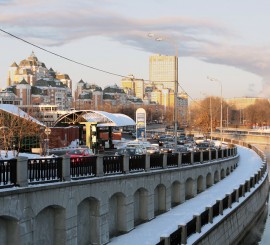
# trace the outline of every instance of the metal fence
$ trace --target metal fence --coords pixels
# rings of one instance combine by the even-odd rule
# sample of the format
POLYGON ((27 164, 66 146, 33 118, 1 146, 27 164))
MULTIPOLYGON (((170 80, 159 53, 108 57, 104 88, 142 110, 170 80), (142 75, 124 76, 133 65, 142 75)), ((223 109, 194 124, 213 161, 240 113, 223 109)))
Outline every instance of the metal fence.
POLYGON ((15 159, 11 159, 9 160, 0 160, 0 187, 7 187, 16 185, 17 174, 16 170, 17 160, 15 159))
POLYGON ((29 159, 28 162, 28 177, 29 181, 31 184, 43 182, 54 181, 61 181, 62 179, 62 159, 60 158, 43 158, 39 159, 29 159))

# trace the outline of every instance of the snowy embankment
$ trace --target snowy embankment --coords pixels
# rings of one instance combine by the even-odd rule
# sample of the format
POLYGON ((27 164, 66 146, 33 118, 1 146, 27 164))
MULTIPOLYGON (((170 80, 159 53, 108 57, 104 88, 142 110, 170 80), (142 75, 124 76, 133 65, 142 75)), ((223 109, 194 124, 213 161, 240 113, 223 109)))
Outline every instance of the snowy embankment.
POLYGON ((199 214, 203 212, 207 206, 211 206, 215 204, 218 199, 223 199, 226 194, 233 192, 235 188, 237 188, 258 171, 262 165, 262 160, 255 152, 247 148, 242 147, 238 147, 238 152, 240 156, 238 166, 231 174, 224 179, 198 195, 194 198, 189 200, 165 213, 148 222, 135 227, 135 229, 124 235, 112 238, 110 245, 113 244, 120 245, 118 244, 141 245, 152 245, 157 244, 162 236, 168 236, 177 229, 179 225, 184 224, 191 220, 195 214, 199 214))

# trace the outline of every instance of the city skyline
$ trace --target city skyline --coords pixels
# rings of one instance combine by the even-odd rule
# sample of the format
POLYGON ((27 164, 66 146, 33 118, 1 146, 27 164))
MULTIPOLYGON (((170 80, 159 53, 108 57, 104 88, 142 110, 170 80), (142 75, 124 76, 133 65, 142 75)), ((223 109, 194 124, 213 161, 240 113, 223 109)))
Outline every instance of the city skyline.
POLYGON ((260 1, 260 6, 251 0, 247 1, 240 0, 235 3, 222 2, 217 3, 213 0, 207 0, 202 3, 191 1, 187 2, 174 0, 166 1, 156 0, 131 2, 102 0, 97 3, 93 1, 77 1, 72 3, 60 0, 54 1, 8 1, 0 0, 1 14, 1 29, 52 52, 95 68, 117 74, 112 75, 82 66, 60 58, 28 44, 1 32, 0 87, 5 88, 6 84, 8 68, 14 61, 18 62, 27 57, 33 50, 39 60, 55 70, 69 75, 73 82, 73 89, 80 79, 90 83, 95 83, 102 87, 115 84, 120 85, 121 77, 132 74, 138 79, 149 80, 149 57, 154 54, 171 55, 179 54, 179 81, 181 88, 193 98, 205 97, 205 94, 219 96, 220 87, 218 83, 214 83, 208 80, 206 76, 212 76, 222 82, 224 98, 248 96, 260 97, 269 97, 270 93, 269 77, 269 36, 266 27, 269 17, 267 12, 270 6, 267 1, 260 1), (163 37, 164 42, 155 42, 153 38, 149 38, 148 33, 154 33, 156 37, 163 37))

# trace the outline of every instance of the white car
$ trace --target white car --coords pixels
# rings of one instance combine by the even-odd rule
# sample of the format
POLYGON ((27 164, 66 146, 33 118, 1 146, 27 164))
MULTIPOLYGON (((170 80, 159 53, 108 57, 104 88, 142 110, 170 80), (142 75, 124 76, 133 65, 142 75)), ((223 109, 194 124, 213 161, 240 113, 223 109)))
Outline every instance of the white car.
POLYGON ((146 152, 152 154, 159 153, 159 147, 157 146, 152 146, 154 145, 150 146, 147 146, 146 148, 146 152))

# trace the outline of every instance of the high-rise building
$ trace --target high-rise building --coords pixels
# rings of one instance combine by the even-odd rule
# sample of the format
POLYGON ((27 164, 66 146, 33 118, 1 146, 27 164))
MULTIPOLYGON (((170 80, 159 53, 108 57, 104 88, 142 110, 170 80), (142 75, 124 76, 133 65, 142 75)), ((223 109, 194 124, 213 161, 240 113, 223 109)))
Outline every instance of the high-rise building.
POLYGON ((35 55, 33 51, 30 56, 19 63, 19 65, 15 62, 9 67, 7 85, 10 86, 18 84, 24 79, 26 82, 32 86, 34 86, 36 81, 43 78, 47 77, 49 72, 44 63, 39 61, 35 55))
POLYGON ((135 96, 138 98, 143 99, 144 97, 144 91, 145 87, 144 80, 142 79, 137 79, 132 75, 128 75, 128 76, 122 79, 121 82, 121 87, 125 92, 126 94, 131 96, 135 96))
POLYGON ((159 88, 161 85, 161 87, 170 89, 174 91, 175 91, 175 84, 178 80, 178 57, 174 56, 166 56, 158 54, 159 55, 154 55, 150 56, 149 71, 149 79, 155 86, 159 88))

